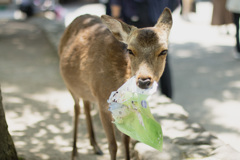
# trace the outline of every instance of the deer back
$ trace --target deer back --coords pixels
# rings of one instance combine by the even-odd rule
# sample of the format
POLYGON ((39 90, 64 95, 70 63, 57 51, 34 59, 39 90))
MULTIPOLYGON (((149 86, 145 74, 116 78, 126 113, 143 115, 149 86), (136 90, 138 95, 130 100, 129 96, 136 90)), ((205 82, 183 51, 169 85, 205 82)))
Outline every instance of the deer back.
POLYGON ((130 76, 129 66, 127 53, 125 44, 117 40, 102 22, 101 19, 95 16, 88 15, 84 15, 75 19, 66 29, 61 39, 59 48, 59 52, 61 73, 66 84, 69 90, 76 95, 90 101, 96 100, 96 97, 101 98, 107 99, 111 92, 121 86, 130 76))

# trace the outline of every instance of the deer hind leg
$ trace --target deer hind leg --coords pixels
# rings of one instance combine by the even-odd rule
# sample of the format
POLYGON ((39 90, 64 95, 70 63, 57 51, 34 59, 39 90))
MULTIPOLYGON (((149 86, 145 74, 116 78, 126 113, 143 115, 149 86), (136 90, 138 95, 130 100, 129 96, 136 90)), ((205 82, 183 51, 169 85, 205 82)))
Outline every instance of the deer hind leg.
POLYGON ((73 145, 72 156, 72 160, 76 160, 77 158, 77 142, 78 126, 79 119, 80 109, 79 102, 79 98, 78 98, 72 94, 72 96, 74 100, 75 104, 74 105, 74 125, 73 140, 73 145))
POLYGON ((125 158, 126 160, 130 160, 130 152, 129 147, 130 137, 122 133, 122 141, 125 151, 125 158))
POLYGON ((110 111, 108 111, 107 107, 106 109, 107 104, 103 103, 103 105, 99 104, 100 116, 101 120, 105 133, 107 137, 108 143, 109 151, 111 158, 111 160, 116 160, 117 147, 117 143, 116 142, 114 130, 112 122, 112 117, 110 111))
POLYGON ((103 155, 103 153, 97 143, 95 139, 94 129, 93 128, 91 116, 90 112, 91 108, 91 105, 89 101, 83 101, 84 105, 84 109, 86 117, 87 126, 89 135, 90 143, 93 146, 95 154, 99 155, 103 155))

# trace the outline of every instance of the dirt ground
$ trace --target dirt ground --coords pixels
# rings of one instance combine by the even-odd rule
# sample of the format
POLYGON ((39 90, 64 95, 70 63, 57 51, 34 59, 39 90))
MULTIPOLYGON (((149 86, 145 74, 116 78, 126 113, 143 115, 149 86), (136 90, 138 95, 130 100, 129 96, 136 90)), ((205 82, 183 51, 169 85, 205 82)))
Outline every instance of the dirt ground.
MULTIPOLYGON (((6 114, 7 122, 9 126, 9 130, 13 138, 19 156, 27 160, 43 160, 47 159, 56 160, 63 160, 70 159, 72 147, 72 127, 73 101, 65 86, 59 73, 57 53, 49 43, 42 31, 35 26, 25 22, 15 21, 4 21, 0 20, 0 81, 2 90, 3 102, 6 114)), ((104 134, 96 109, 93 109, 92 113, 93 117, 95 131, 97 132, 97 139, 104 153, 104 156, 95 156, 89 142, 86 131, 86 127, 84 119, 84 115, 81 115, 78 139, 78 149, 80 159, 91 160, 109 159, 107 141, 104 134)))

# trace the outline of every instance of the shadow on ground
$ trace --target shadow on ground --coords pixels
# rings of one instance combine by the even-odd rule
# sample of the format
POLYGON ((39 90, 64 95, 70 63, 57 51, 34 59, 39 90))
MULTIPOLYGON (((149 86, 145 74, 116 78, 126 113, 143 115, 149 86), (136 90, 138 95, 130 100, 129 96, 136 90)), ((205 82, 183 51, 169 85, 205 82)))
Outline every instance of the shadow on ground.
POLYGON ((216 131, 213 133, 221 132, 221 134, 229 134, 233 133, 237 136, 240 132, 238 125, 239 116, 236 114, 240 112, 240 94, 239 90, 240 86, 240 82, 239 75, 240 77, 239 62, 233 59, 231 54, 233 51, 233 46, 215 45, 204 46, 198 43, 191 43, 179 44, 175 43, 171 44, 171 60, 173 71, 175 91, 175 97, 174 102, 183 106, 190 114, 189 116, 190 120, 203 124, 206 129, 210 131, 216 131), (233 121, 234 118, 237 121, 233 121))

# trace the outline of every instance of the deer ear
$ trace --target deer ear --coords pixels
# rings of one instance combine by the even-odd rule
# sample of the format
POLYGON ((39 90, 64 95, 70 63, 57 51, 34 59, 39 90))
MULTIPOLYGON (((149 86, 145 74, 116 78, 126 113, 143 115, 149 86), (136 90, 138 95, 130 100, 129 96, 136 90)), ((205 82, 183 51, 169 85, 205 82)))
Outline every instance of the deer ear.
POLYGON ((169 33, 172 26, 172 17, 171 10, 169 8, 165 8, 159 18, 155 26, 157 28, 159 28, 168 32, 169 33))
POLYGON ((129 35, 131 31, 135 28, 136 28, 136 27, 129 25, 125 23, 120 20, 118 20, 110 16, 104 15, 102 15, 101 18, 102 22, 107 26, 110 31, 111 31, 115 38, 122 42, 126 43, 129 35))

